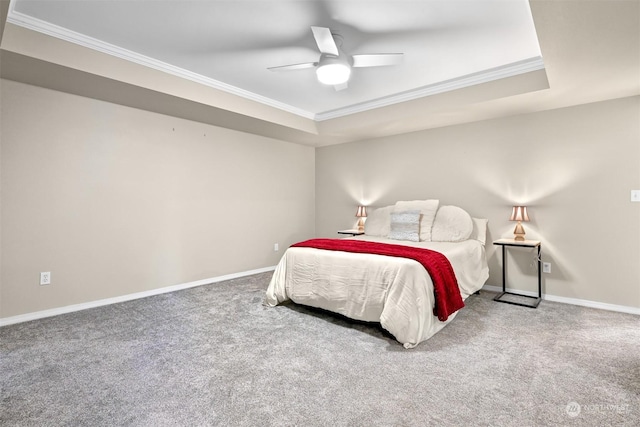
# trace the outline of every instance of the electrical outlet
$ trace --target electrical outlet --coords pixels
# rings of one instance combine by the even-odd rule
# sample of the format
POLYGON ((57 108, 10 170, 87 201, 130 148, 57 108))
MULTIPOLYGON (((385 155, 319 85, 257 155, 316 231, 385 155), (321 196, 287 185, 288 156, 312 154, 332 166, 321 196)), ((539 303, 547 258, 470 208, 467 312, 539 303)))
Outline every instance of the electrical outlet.
POLYGON ((279 245, 280 244, 276 243, 274 245, 274 250, 275 252, 279 251, 279 245))
POLYGON ((49 272, 41 272, 40 275, 40 285, 47 285, 51 284, 51 273, 49 272))
POLYGON ((543 262, 543 273, 551 273, 551 263, 547 262, 543 262))

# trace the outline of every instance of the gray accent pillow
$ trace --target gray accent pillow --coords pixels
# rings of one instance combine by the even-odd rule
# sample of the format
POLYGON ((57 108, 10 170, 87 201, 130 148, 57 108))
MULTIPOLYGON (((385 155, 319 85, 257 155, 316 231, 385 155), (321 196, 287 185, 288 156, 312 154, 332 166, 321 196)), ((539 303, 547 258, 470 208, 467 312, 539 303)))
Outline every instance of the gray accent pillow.
POLYGON ((420 235, 420 218, 421 212, 418 210, 412 211, 392 212, 391 214, 389 239, 391 239, 418 242, 420 235))
POLYGON ((432 227, 440 201, 436 199, 430 199, 428 200, 398 201, 395 205, 394 212, 412 211, 419 210, 421 214, 420 223, 420 241, 432 241, 432 227))

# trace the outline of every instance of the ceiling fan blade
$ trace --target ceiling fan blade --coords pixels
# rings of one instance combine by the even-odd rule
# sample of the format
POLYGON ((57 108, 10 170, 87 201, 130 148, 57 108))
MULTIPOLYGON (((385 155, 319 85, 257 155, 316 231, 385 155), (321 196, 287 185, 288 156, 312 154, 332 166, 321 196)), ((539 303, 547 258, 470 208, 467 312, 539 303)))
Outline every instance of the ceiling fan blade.
POLYGON ((353 60, 353 67, 367 67, 384 66, 400 64, 403 60, 403 53, 393 53, 389 54, 357 54, 352 56, 353 60))
POLYGON ((288 71, 297 70, 316 67, 319 64, 316 62, 309 62, 308 63, 304 63, 294 64, 281 66, 271 67, 266 68, 271 71, 288 71))
POLYGON ((348 83, 346 82, 338 85, 334 85, 334 87, 335 91, 340 91, 348 88, 348 83))
POLYGON ((339 56, 338 48, 332 35, 330 29, 323 27, 316 27, 312 26, 311 28, 317 45, 321 53, 332 54, 330 55, 339 56))

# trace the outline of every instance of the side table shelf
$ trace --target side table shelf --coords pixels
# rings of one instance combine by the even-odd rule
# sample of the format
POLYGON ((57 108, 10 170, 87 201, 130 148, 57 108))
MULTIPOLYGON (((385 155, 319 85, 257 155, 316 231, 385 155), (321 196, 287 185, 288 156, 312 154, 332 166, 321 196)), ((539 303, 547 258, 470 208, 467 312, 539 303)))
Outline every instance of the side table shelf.
POLYGON ((541 281, 541 241, 531 240, 517 241, 513 239, 500 239, 493 242, 494 245, 502 247, 502 292, 495 297, 494 301, 516 305, 533 308, 537 308, 542 298, 541 281), (538 285, 538 293, 537 297, 533 296, 520 294, 515 292, 506 291, 507 286, 506 281, 506 247, 518 247, 533 248, 537 249, 538 285), (513 295, 531 299, 530 303, 505 300, 501 299, 506 295, 513 295))

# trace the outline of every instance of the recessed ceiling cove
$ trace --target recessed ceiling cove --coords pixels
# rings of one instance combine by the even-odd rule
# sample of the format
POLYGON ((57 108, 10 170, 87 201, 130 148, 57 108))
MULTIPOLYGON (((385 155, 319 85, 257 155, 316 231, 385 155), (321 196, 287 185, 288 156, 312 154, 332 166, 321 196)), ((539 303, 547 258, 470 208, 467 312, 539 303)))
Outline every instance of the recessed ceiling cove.
POLYGON ((544 68, 529 4, 527 0, 467 1, 412 0, 374 1, 341 0, 337 1, 245 0, 219 1, 93 1, 60 1, 12 0, 8 22, 168 72, 305 117, 320 121, 524 73, 544 68), (350 55, 402 53, 402 61, 396 61, 393 66, 353 67, 347 84, 339 90, 319 82, 314 67, 287 72, 274 72, 269 69, 283 65, 318 62, 319 52, 311 27, 326 28, 340 40, 342 50, 350 55))

